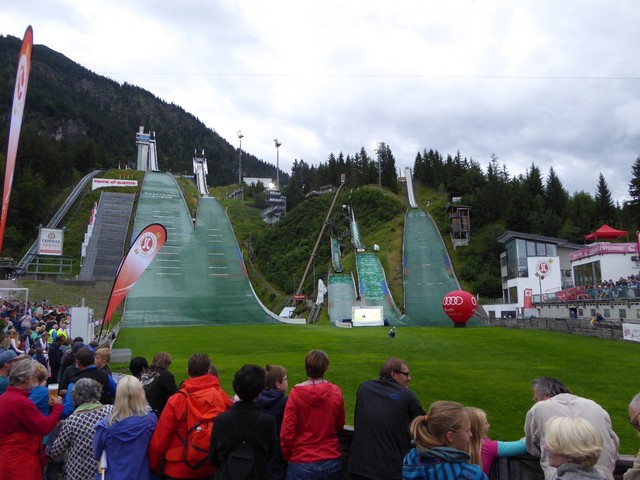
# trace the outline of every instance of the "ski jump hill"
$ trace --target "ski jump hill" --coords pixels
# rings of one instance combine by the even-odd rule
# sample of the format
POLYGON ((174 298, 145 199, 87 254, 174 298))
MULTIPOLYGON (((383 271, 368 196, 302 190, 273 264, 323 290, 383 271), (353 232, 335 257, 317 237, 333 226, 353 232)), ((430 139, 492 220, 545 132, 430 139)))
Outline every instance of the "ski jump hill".
POLYGON ((279 318, 264 307, 257 299, 250 284, 236 239, 223 207, 217 200, 206 196, 200 198, 195 224, 189 213, 181 191, 174 178, 170 174, 147 172, 141 190, 134 226, 133 238, 137 237, 144 227, 152 223, 162 223, 167 230, 167 242, 137 282, 126 298, 123 319, 124 325, 129 328, 136 327, 191 325, 219 325, 277 323, 279 318))
MULTIPOLYGON (((296 323, 300 320, 280 318, 263 306, 252 289, 232 227, 222 205, 216 200, 205 195, 200 198, 196 219, 191 218, 181 191, 172 175, 149 171, 144 177, 134 225, 133 238, 149 223, 162 223, 167 230, 167 242, 127 296, 123 316, 124 326, 133 327, 192 325, 226 325, 241 324, 296 323)), ((375 253, 359 252, 356 258, 358 281, 349 273, 329 276, 328 305, 331 322, 336 323, 351 318, 352 306, 382 306, 385 320, 391 325, 422 326, 452 326, 452 322, 442 311, 442 298, 449 292, 460 288, 443 241, 432 219, 418 207, 415 201, 409 173, 407 177, 407 193, 410 207, 405 217, 403 256, 404 312, 400 311, 394 304, 386 282, 384 271, 375 253)))

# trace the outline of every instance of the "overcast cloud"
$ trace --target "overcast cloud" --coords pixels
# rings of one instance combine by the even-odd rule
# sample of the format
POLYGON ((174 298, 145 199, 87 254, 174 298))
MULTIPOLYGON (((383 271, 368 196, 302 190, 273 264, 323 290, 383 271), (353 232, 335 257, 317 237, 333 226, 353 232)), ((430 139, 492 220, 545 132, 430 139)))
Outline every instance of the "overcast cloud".
MULTIPOLYGON (((598 175, 602 172, 616 201, 627 199, 632 164, 640 154, 640 8, 636 0, 541 0, 431 1, 330 0, 320 1, 198 0, 133 2, 129 0, 27 0, 4 3, 0 18, 0 34, 21 37, 29 24, 33 26, 35 43, 48 46, 98 74, 145 88, 163 100, 180 105, 237 147, 237 131, 244 133, 243 149, 268 162, 276 162, 275 138, 280 139, 280 167, 288 173, 295 158, 316 165, 333 153, 355 154, 363 145, 372 156, 376 141, 389 144, 399 167, 412 166, 417 153, 424 149, 471 158, 485 167, 494 153, 513 175, 524 173, 534 162, 546 177, 552 165, 568 192, 583 190, 595 195, 598 175)), ((162 150, 162 132, 158 132, 158 148, 162 150)))

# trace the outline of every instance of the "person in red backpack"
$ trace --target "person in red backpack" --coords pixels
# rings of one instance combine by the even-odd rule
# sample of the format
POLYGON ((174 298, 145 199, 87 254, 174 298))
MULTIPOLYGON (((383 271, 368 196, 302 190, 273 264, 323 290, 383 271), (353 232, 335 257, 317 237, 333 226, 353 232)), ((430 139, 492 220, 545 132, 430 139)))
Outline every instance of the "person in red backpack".
POLYGON ((152 470, 165 476, 168 480, 177 479, 197 479, 210 478, 215 470, 208 460, 208 448, 214 418, 217 414, 229 409, 233 401, 221 388, 218 378, 209 373, 211 361, 207 353, 193 354, 188 361, 188 373, 190 377, 183 384, 181 389, 169 399, 160 417, 149 446, 149 459, 152 470), (206 445, 206 450, 202 452, 192 446, 206 445))

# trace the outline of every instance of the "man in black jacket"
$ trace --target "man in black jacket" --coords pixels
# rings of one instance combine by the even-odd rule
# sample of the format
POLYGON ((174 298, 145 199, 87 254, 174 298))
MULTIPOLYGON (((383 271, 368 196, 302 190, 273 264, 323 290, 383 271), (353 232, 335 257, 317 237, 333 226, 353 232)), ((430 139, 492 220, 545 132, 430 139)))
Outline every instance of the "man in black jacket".
POLYGON ((48 352, 49 362, 51 370, 51 376, 48 381, 48 383, 58 383, 59 379, 59 373, 61 364, 61 360, 63 355, 61 348, 64 338, 65 337, 57 337, 50 346, 48 352))
POLYGON ((75 367, 69 367, 77 370, 70 379, 67 392, 63 403, 64 411, 64 417, 69 415, 74 411, 75 406, 71 397, 70 392, 77 381, 81 378, 89 378, 95 380, 101 385, 102 389, 100 401, 103 404, 112 404, 115 391, 110 392, 110 379, 109 375, 96 367, 94 363, 96 354, 87 347, 80 348, 75 356, 75 367))
POLYGON ((411 441, 408 431, 409 424, 416 417, 425 413, 416 395, 407 388, 411 378, 407 362, 398 358, 388 358, 381 366, 378 380, 370 380, 362 383, 358 388, 354 418, 354 430, 348 470, 353 480, 361 479, 380 480, 402 480, 402 460, 411 447, 411 441))
POLYGON ((244 441, 250 446, 253 453, 254 463, 252 472, 248 478, 257 479, 266 479, 265 467, 268 460, 272 457, 276 442, 276 426, 274 418, 267 414, 261 413, 256 402, 258 396, 265 386, 265 374, 264 369, 257 365, 245 365, 234 375, 233 388, 240 400, 233 404, 229 410, 218 415, 215 420, 211 437, 210 458, 212 464, 218 468, 215 478, 238 478, 236 473, 228 471, 232 462, 228 462, 231 453, 239 447, 244 441))

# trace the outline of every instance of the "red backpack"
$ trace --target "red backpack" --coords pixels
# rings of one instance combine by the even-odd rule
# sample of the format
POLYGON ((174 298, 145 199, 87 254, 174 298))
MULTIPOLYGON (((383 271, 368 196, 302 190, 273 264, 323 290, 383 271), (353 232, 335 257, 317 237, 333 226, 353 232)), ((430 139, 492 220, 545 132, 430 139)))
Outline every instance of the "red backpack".
POLYGON ((208 460, 214 418, 220 413, 226 410, 228 405, 228 399, 225 392, 217 388, 210 388, 192 392, 182 389, 178 391, 186 397, 186 408, 187 430, 185 439, 178 432, 178 437, 182 444, 182 459, 187 466, 196 471, 203 467, 208 460))

